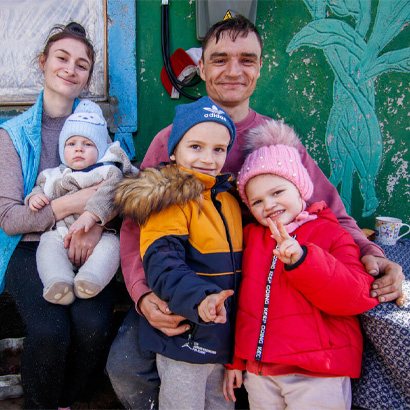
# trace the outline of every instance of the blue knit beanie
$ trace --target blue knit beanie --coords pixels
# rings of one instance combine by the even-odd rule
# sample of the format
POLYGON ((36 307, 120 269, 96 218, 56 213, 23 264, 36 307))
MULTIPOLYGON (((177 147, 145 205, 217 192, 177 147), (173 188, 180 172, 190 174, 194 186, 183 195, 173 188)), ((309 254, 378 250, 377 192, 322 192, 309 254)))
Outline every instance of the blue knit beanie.
POLYGON ((82 100, 78 105, 73 114, 67 118, 61 131, 59 139, 59 152, 60 158, 63 164, 66 164, 64 157, 64 148, 67 140, 72 136, 77 135, 85 137, 92 141, 96 146, 98 150, 98 156, 97 161, 99 161, 104 155, 108 146, 108 133, 107 124, 100 108, 97 104, 89 100, 82 100))
POLYGON ((171 156, 175 148, 187 131, 198 123, 210 121, 219 123, 226 126, 229 130, 231 139, 227 149, 227 154, 230 151, 235 140, 236 134, 236 129, 234 123, 225 111, 218 106, 208 97, 203 97, 193 103, 178 105, 175 109, 176 113, 168 142, 168 155, 171 156))

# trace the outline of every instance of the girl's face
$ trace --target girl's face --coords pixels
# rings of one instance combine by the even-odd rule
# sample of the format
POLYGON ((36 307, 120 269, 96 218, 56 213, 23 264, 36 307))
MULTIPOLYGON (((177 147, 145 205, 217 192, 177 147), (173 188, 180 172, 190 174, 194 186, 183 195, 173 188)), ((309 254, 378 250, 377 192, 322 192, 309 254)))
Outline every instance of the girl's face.
POLYGON ((91 65, 90 59, 87 55, 87 48, 81 41, 70 38, 65 38, 55 42, 51 45, 47 58, 43 53, 39 59, 40 68, 44 73, 44 85, 45 93, 73 100, 80 95, 83 89, 87 87, 89 80, 91 65))
POLYGON ((279 221, 283 224, 286 225, 293 221, 298 214, 303 211, 304 205, 303 201, 298 190, 294 184, 286 179, 277 175, 271 174, 261 174, 249 180, 245 188, 245 192, 253 215, 260 224, 267 227, 268 226, 267 219, 269 218, 273 221, 279 221))
POLYGON ((178 144, 170 158, 179 165, 187 169, 213 176, 217 176, 220 172, 225 162, 227 154, 227 149, 230 142, 230 134, 228 130, 224 125, 214 122, 203 122, 197 124, 186 132, 178 144))

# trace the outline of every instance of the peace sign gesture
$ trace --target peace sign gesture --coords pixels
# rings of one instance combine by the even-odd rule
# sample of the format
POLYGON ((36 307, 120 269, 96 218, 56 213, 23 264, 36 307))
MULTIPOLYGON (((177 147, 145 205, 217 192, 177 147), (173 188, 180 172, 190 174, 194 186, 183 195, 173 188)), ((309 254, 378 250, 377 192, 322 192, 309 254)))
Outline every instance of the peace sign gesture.
POLYGON ((296 264, 303 255, 303 251, 299 243, 295 239, 290 236, 283 225, 280 221, 274 222, 269 218, 267 220, 273 238, 276 240, 280 248, 273 250, 273 254, 279 258, 284 264, 291 265, 296 264))

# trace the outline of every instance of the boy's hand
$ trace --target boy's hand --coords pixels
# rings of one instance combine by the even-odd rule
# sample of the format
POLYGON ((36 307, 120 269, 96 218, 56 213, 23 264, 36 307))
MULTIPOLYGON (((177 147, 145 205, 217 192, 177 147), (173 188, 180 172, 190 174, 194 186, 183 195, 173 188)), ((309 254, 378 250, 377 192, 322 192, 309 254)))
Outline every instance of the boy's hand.
POLYGON ((223 393, 225 398, 227 402, 230 402, 230 397, 234 403, 235 401, 236 403, 236 398, 234 392, 234 388, 240 388, 242 384, 242 371, 240 370, 235 370, 237 369, 231 370, 225 369, 223 384, 223 393))
POLYGON ((37 212, 45 206, 49 204, 51 202, 50 201, 49 197, 44 194, 40 193, 34 195, 30 197, 29 202, 29 209, 35 212, 37 212))
POLYGON ((198 313, 202 320, 206 322, 222 323, 226 323, 226 311, 224 303, 226 299, 234 294, 234 290, 224 290, 220 292, 221 293, 208 295, 198 306, 198 313))
POLYGON ((273 254, 279 258, 284 264, 291 265, 296 264, 303 255, 303 251, 299 243, 295 239, 290 236, 280 221, 274 222, 268 217, 267 221, 273 237, 277 242, 280 248, 274 250, 273 254))
POLYGON ((82 230, 84 230, 84 232, 88 232, 90 228, 94 226, 99 220, 99 219, 96 215, 89 211, 84 211, 79 217, 70 227, 69 232, 68 230, 68 235, 72 236, 73 234, 78 232, 82 230))

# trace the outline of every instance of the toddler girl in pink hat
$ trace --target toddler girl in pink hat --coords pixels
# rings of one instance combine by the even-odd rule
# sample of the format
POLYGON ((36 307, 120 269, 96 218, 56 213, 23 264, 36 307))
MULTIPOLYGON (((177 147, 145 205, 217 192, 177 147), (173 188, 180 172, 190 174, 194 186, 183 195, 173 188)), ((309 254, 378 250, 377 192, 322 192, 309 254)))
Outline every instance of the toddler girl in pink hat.
POLYGON ((247 225, 244 230, 244 251, 235 338, 235 355, 233 365, 227 367, 224 382, 224 393, 226 400, 236 400, 233 388, 241 386, 243 377, 251 409, 319 409, 351 409, 350 377, 356 378, 360 375, 362 350, 362 336, 357 315, 375 306, 379 302, 370 296, 370 288, 373 278, 366 273, 360 261, 359 249, 348 232, 341 227, 331 210, 322 202, 307 205, 314 187, 295 147, 299 141, 293 129, 277 121, 269 121, 250 131, 247 148, 249 153, 238 176, 237 186, 242 199, 249 208, 257 222, 247 225))

